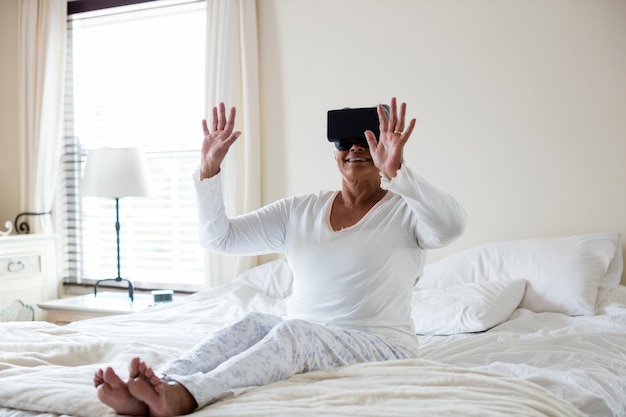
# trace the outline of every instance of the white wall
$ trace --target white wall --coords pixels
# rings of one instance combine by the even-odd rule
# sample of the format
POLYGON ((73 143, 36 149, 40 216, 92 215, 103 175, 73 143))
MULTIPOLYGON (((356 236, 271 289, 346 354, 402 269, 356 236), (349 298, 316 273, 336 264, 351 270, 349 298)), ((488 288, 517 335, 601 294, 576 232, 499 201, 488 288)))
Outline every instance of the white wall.
POLYGON ((626 232, 626 1, 599 0, 259 0, 258 4, 260 39, 263 140, 263 199, 266 203, 290 194, 340 186, 332 155, 332 146, 325 141, 326 109, 374 105, 394 95, 408 103, 408 113, 419 120, 408 147, 405 161, 417 172, 457 198, 469 212, 468 232, 449 248, 431 252, 431 261, 478 243, 495 240, 611 231, 626 232))
MULTIPOLYGON (((469 212, 468 232, 449 248, 431 252, 431 259, 489 240, 613 231, 626 232, 626 0, 258 0, 260 42, 263 139, 263 199, 265 203, 291 194, 338 187, 340 181, 332 157, 332 146, 325 141, 325 118, 328 108, 373 105, 394 95, 409 103, 409 113, 418 118, 418 126, 407 148, 406 162, 416 171, 457 198, 469 212)), ((19 171, 17 165, 17 0, 0 0, 0 224, 13 219, 19 210, 19 171)))

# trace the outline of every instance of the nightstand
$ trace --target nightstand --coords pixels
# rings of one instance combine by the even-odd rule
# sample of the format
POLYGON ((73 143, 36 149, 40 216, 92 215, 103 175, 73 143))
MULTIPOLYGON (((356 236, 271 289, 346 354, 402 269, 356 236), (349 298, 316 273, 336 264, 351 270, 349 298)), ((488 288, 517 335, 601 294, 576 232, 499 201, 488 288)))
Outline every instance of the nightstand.
POLYGON ((96 297, 92 294, 49 301, 39 303, 36 305, 47 313, 46 321, 61 325, 67 324, 75 321, 98 317, 133 313, 147 309, 154 304, 152 295, 140 294, 134 294, 134 301, 131 301, 126 293, 104 292, 99 292, 96 297))
MULTIPOLYGON (((58 298, 58 289, 56 265, 56 235, 42 234, 34 234, 32 235, 6 236, 0 237, 0 307, 7 307, 17 299, 28 305, 34 305, 45 300, 58 298)), ((41 311, 36 311, 35 319, 39 320, 43 318, 41 311)))

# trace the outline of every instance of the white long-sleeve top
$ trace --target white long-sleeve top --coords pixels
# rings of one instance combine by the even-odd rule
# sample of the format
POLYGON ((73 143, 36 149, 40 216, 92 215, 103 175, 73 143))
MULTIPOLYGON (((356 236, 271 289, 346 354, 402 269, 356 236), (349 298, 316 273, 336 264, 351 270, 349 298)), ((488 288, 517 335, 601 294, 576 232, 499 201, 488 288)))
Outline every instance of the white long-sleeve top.
POLYGON ((418 349, 410 308, 411 291, 425 261, 426 250, 442 247, 459 237, 465 228, 466 213, 455 199, 437 189, 403 165, 393 180, 382 176, 381 187, 389 191, 356 225, 337 231, 333 230, 330 223, 330 213, 333 202, 339 191, 326 191, 282 199, 250 213, 228 219, 224 209, 220 175, 200 181, 198 172, 195 179, 199 216, 199 236, 201 245, 212 251, 225 254, 256 255, 270 253, 285 253, 294 276, 293 293, 288 305, 288 317, 321 323, 342 328, 353 328, 380 333, 407 347, 418 349))

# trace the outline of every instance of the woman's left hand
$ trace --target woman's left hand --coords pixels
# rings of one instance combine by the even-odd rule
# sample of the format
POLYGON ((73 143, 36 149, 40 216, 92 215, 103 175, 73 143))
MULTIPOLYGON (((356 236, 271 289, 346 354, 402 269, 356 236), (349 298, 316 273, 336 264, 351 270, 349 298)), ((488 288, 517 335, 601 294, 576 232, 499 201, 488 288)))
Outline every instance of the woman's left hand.
POLYGON ((403 162, 403 149, 411 134, 416 124, 416 119, 413 117, 405 127, 406 103, 401 103, 399 110, 394 96, 391 100, 389 118, 385 113, 381 104, 378 105, 378 115, 380 123, 380 134, 378 142, 373 132, 368 130, 365 134, 373 161, 376 167, 381 171, 389 178, 395 177, 398 170, 401 166, 403 162))

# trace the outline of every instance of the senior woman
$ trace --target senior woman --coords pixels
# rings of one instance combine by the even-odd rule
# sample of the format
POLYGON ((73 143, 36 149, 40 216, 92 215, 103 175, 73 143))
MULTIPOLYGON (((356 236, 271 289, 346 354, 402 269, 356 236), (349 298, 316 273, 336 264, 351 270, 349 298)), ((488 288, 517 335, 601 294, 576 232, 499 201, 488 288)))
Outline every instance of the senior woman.
POLYGON ((332 368, 361 362, 413 358, 417 355, 418 345, 410 313, 411 290, 423 265, 426 250, 444 246, 460 236, 465 227, 466 214, 456 201, 412 172, 403 160, 403 149, 415 126, 415 118, 405 123, 406 103, 398 105, 392 97, 389 114, 382 105, 378 105, 379 138, 370 129, 360 138, 336 143, 335 160, 342 176, 341 189, 286 198, 245 215, 228 219, 223 206, 220 166, 229 149, 242 133, 234 130, 236 110, 232 107, 227 114, 223 103, 213 109, 211 129, 203 120, 204 140, 202 146, 200 167, 195 177, 200 225, 200 242, 206 249, 225 254, 245 254, 284 253, 293 272, 293 292, 285 319, 261 313, 247 314, 235 323, 211 335, 178 359, 164 365, 157 373, 137 357, 130 362, 130 378, 123 382, 111 368, 97 371, 94 378, 100 400, 122 415, 172 416, 186 414, 226 396, 305 372, 332 368))

